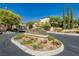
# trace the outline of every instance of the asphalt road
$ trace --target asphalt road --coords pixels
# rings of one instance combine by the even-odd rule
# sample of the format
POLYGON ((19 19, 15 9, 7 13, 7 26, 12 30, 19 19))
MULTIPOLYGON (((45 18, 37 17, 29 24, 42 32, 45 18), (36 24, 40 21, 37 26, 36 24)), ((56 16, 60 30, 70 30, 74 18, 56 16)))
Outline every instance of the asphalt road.
MULTIPOLYGON (((30 55, 26 53, 25 53, 12 43, 11 43, 10 39, 12 39, 10 38, 14 36, 17 34, 12 33, 14 34, 9 33, 11 34, 0 34, 0 56, 32 56, 30 55)), ((79 36, 70 36, 66 35, 54 34, 53 33, 49 35, 51 35, 55 36, 55 37, 63 42, 65 47, 64 51, 57 55, 58 56, 78 56, 79 54, 79 36)))
POLYGON ((25 53, 12 43, 11 43, 10 39, 17 34, 13 33, 11 34, 0 34, 0 56, 30 56, 30 55, 25 53))
POLYGON ((52 35, 58 39, 63 42, 65 48, 63 49, 65 50, 56 56, 79 56, 79 36, 75 36, 67 35, 57 34, 53 34, 52 32, 51 36, 52 35))

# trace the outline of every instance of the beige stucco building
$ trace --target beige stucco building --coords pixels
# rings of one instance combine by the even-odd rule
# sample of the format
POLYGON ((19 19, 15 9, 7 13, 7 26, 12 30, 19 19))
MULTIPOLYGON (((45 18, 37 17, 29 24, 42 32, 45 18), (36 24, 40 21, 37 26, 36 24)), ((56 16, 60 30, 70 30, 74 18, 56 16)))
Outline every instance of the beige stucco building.
POLYGON ((51 18, 48 17, 40 19, 40 23, 46 24, 44 23, 49 23, 50 19, 51 18))
POLYGON ((50 20, 50 18, 48 17, 44 17, 46 18, 42 18, 38 21, 33 24, 34 29, 35 28, 41 26, 45 24, 49 24, 50 20))

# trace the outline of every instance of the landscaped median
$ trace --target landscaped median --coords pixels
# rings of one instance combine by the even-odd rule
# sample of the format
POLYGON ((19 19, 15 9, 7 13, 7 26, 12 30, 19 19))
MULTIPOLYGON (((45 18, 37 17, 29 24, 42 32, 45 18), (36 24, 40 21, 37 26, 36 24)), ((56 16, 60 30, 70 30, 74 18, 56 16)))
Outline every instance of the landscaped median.
POLYGON ((56 39, 49 35, 44 35, 34 34, 28 33, 25 33, 17 35, 11 39, 11 42, 14 44, 26 53, 33 55, 44 56, 56 55, 60 53, 64 50, 64 46, 62 42, 56 39))

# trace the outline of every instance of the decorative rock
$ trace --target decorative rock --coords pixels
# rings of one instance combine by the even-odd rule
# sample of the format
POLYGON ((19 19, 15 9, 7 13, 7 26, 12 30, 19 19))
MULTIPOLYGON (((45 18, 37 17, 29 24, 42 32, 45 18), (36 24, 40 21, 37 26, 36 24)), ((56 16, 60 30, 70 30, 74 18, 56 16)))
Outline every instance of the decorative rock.
POLYGON ((13 39, 12 37, 11 42, 17 46, 22 50, 27 53, 33 55, 45 56, 54 55, 58 54, 64 50, 64 45, 62 43, 61 45, 58 49, 55 45, 54 48, 57 48, 52 50, 47 51, 47 49, 51 49, 51 46, 49 44, 48 46, 43 48, 43 51, 42 49, 36 50, 31 49, 19 43, 18 41, 14 40, 14 37, 13 39))

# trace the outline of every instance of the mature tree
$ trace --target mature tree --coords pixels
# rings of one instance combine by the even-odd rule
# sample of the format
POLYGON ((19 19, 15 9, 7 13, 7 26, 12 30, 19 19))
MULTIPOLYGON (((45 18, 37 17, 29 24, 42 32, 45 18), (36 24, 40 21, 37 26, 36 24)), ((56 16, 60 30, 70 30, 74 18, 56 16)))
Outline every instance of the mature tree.
POLYGON ((78 28, 79 26, 79 18, 78 20, 78 28))
POLYGON ((51 26, 56 27, 60 26, 59 25, 60 17, 54 16, 50 16, 50 22, 51 26))
POLYGON ((66 11, 63 10, 63 28, 66 29, 72 29, 74 24, 73 22, 73 18, 72 9, 70 8, 66 8, 66 11))
POLYGON ((74 25, 74 21, 73 16, 72 9, 70 9, 70 15, 71 21, 70 28, 72 29, 74 25))
POLYGON ((63 8, 63 29, 66 29, 66 19, 65 14, 65 10, 63 8))
POLYGON ((4 25, 5 23, 8 28, 8 30, 12 30, 12 25, 16 25, 15 26, 19 24, 20 20, 20 16, 15 14, 11 11, 10 10, 0 9, 0 18, 2 23, 3 23, 4 25))
POLYGON ((51 26, 49 25, 51 24, 44 24, 40 27, 44 28, 44 30, 49 30, 51 26))
POLYGON ((34 21, 28 21, 27 23, 26 21, 26 26, 30 29, 34 28, 33 27, 34 21))

